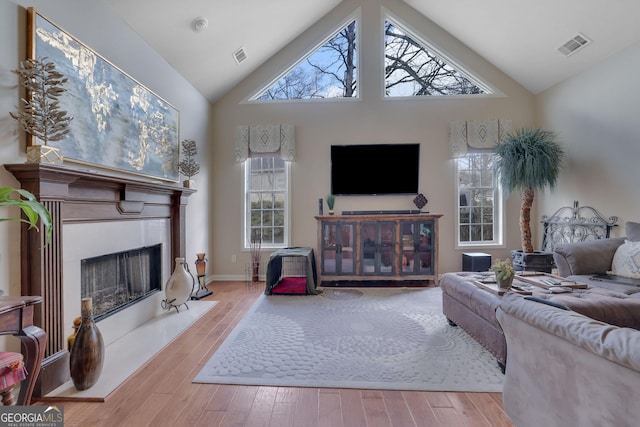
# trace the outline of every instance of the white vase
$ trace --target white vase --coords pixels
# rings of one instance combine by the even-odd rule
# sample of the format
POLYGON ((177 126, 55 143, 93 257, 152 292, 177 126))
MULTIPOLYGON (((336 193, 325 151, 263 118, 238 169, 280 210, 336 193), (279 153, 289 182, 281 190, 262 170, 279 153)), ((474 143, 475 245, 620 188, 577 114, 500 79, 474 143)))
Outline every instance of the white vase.
POLYGON ((179 305, 186 304, 190 297, 195 283, 195 280, 192 275, 188 272, 186 264, 185 258, 177 257, 179 258, 175 258, 175 267, 173 272, 166 284, 165 289, 166 300, 163 301, 163 307, 168 309, 174 307, 178 310, 179 305))

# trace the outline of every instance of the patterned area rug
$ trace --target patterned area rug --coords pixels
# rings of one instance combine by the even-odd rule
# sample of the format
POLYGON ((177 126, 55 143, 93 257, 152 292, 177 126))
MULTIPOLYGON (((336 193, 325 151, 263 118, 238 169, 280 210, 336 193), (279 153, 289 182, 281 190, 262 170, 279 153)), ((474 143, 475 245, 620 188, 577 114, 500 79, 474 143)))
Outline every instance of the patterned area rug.
POLYGON ((494 357, 460 328, 449 326, 442 312, 441 288, 410 289, 406 288, 331 288, 316 296, 261 296, 197 376, 193 382, 252 385, 442 391, 502 392, 503 376, 494 357))

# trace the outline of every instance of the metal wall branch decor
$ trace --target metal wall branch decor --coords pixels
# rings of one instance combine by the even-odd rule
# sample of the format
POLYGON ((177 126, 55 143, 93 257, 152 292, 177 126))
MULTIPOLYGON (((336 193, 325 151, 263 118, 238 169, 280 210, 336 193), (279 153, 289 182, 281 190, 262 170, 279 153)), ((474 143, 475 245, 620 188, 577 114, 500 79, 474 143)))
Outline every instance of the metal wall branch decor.
POLYGON ((47 57, 68 80, 65 93, 60 96, 60 105, 75 119, 71 122, 69 135, 62 141, 50 141, 49 145, 59 149, 65 160, 109 169, 118 170, 175 182, 179 181, 179 113, 174 107, 32 8, 28 8, 29 48, 29 57, 33 59, 47 57))

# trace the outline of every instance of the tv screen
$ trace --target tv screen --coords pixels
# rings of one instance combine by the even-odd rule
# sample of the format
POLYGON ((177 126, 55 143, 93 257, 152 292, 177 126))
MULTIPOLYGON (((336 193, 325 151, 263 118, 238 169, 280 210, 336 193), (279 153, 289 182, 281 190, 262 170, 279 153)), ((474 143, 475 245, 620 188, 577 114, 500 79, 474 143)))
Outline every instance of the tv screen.
POLYGON ((337 195, 380 195, 403 194, 417 194, 419 185, 419 144, 382 144, 378 145, 331 145, 331 193, 337 195))

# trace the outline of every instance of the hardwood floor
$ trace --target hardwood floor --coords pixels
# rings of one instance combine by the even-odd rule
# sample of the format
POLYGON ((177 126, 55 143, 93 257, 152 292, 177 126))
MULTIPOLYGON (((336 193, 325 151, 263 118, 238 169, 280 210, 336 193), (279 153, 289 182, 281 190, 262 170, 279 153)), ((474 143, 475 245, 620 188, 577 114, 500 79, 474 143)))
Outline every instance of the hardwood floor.
MULTIPOLYGON (((243 282, 214 282, 208 286, 215 293, 206 299, 220 301, 217 305, 107 397, 106 402, 64 402, 55 404, 64 406, 64 427, 83 426, 104 427, 123 426, 263 426, 286 427, 316 426, 320 427, 429 426, 439 427, 500 426, 514 426, 503 411, 500 393, 460 393, 312 388, 246 386, 205 384, 192 384, 192 380, 265 288, 263 284, 248 285, 243 282)), ((33 405, 47 405, 52 403, 34 401, 33 405)))

